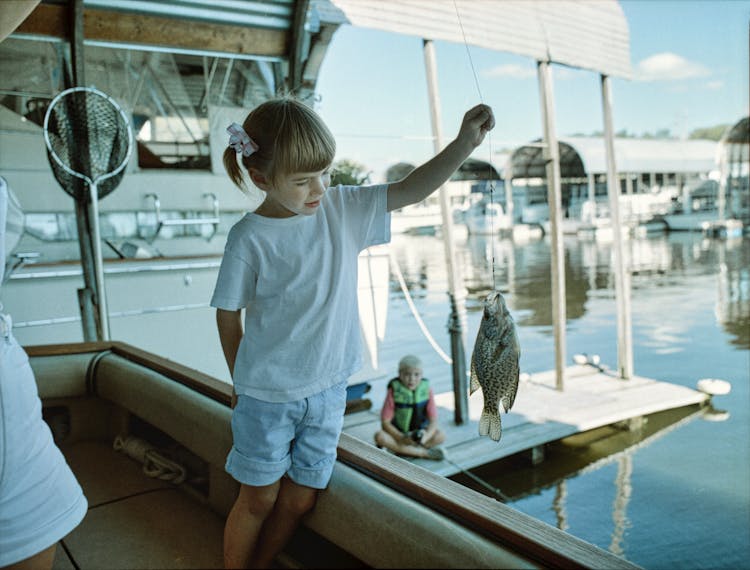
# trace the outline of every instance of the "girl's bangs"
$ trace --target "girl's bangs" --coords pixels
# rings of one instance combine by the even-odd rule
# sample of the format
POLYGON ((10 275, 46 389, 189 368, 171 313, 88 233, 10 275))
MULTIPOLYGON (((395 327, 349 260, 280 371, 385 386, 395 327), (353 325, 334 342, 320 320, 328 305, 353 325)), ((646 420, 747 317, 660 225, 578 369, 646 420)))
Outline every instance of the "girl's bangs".
POLYGON ((277 157, 275 170, 279 173, 316 172, 328 168, 333 162, 335 155, 335 141, 327 128, 318 120, 314 120, 309 116, 298 117, 299 121, 286 121, 286 128, 279 133, 276 148, 285 149, 286 153, 281 151, 277 157))

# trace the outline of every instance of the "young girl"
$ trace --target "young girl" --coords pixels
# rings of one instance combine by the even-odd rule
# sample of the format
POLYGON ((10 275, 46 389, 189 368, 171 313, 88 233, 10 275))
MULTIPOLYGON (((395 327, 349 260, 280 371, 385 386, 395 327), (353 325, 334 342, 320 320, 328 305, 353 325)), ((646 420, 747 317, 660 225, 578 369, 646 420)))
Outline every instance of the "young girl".
POLYGON ((318 490, 326 488, 332 473, 345 407, 347 378, 362 366, 357 297, 357 258, 362 249, 390 241, 390 211, 423 200, 447 180, 495 125, 491 109, 481 104, 466 112, 458 136, 443 151, 397 183, 364 187, 328 187, 336 141, 318 115, 305 105, 288 97, 265 102, 250 112, 242 125, 231 124, 229 146, 224 153, 224 164, 234 184, 245 190, 247 178, 266 195, 254 213, 247 214, 230 230, 211 305, 217 308, 217 323, 221 343, 234 385, 232 424, 233 444, 225 468, 242 486, 225 525, 224 554, 226 567, 269 567, 296 528, 303 515, 314 506, 318 490))

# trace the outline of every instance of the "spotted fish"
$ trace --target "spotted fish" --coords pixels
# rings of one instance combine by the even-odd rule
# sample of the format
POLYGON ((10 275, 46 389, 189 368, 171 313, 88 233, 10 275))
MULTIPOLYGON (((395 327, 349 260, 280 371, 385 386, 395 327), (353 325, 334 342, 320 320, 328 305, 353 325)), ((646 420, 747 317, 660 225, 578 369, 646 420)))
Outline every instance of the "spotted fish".
POLYGON ((499 441, 502 433, 499 405, 501 401, 506 414, 513 405, 519 382, 519 370, 520 346, 514 322, 503 297, 499 292, 493 291, 484 299, 484 311, 471 359, 471 373, 470 390, 472 394, 481 387, 484 400, 484 405, 479 424, 479 436, 487 435, 495 441, 499 441))

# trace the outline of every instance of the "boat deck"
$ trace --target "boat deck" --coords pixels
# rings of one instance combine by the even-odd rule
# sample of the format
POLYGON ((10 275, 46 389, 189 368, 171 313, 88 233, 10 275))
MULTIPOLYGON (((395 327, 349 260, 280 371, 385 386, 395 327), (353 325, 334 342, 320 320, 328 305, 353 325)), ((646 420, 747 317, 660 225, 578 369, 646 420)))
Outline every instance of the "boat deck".
MULTIPOLYGON (((469 397, 469 420, 462 425, 456 425, 454 419, 454 398, 449 379, 438 379, 432 382, 439 414, 441 428, 446 432, 446 460, 409 459, 415 463, 437 474, 447 476, 527 450, 532 450, 559 439, 600 427, 636 419, 657 412, 706 402, 710 396, 696 390, 673 384, 637 376, 625 381, 618 378, 611 372, 589 365, 573 365, 566 369, 564 391, 555 389, 555 373, 551 371, 534 374, 522 380, 512 410, 506 414, 501 414, 503 434, 499 443, 478 435, 478 423, 483 403, 481 390, 469 397)), ((380 382, 372 386, 370 397, 374 405, 372 409, 348 414, 345 418, 344 432, 374 445, 373 437, 380 425, 379 411, 387 388, 387 382, 380 382)))

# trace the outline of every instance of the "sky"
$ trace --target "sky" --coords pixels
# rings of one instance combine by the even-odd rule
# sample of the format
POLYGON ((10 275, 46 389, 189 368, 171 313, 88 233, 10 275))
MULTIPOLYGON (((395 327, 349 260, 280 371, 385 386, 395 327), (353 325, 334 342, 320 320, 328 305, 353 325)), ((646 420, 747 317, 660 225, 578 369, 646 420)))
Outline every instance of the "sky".
MULTIPOLYGON (((694 129, 735 123, 748 114, 750 0, 620 0, 629 27, 632 79, 611 78, 614 129, 638 135, 668 129, 674 136, 685 137, 694 129)), ((372 173, 371 182, 383 181, 386 168, 400 161, 419 165, 434 154, 421 38, 343 25, 334 35, 321 68, 317 86, 318 110, 337 138, 337 159, 355 160, 372 173)), ((536 66, 531 58, 469 46, 436 40, 435 45, 443 131, 446 143, 456 135, 464 112, 481 101, 492 106, 498 126, 472 156, 494 163, 498 152, 541 137, 542 129, 536 66)), ((557 136, 592 133, 603 130, 600 82, 597 73, 552 65, 557 136)))

